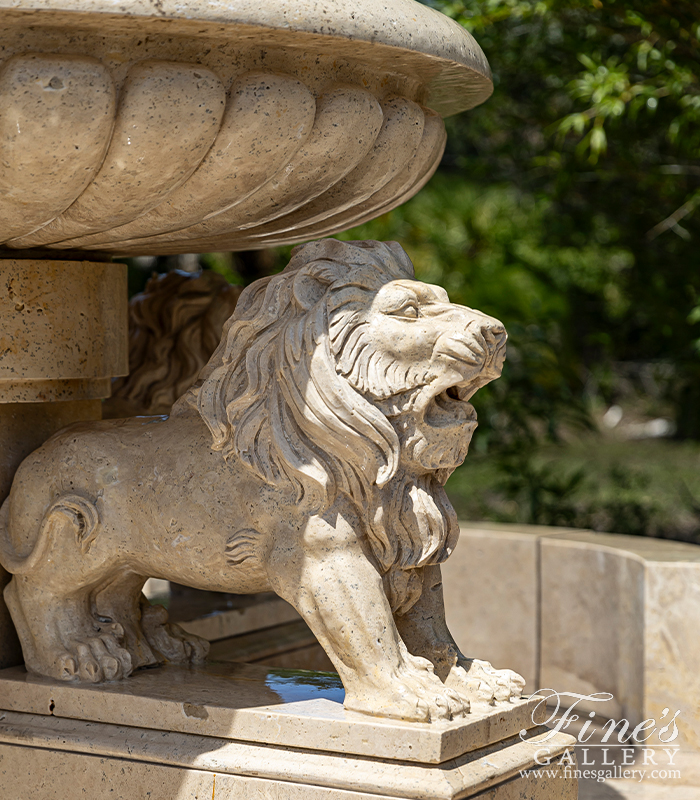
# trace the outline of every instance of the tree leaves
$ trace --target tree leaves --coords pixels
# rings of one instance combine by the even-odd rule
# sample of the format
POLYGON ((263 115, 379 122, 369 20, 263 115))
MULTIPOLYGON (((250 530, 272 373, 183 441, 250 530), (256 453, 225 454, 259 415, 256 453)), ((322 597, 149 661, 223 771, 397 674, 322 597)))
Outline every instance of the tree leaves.
MULTIPOLYGON (((483 106, 447 121, 449 136, 443 168, 484 187, 500 182, 509 184, 537 203, 547 198, 547 211, 539 218, 543 245, 576 251, 597 240, 601 251, 625 252, 625 269, 615 271, 613 254, 600 258, 601 269, 609 271, 609 280, 600 278, 596 287, 573 280, 557 286, 567 294, 569 307, 584 311, 561 323, 586 370, 605 360, 663 360, 675 363, 679 389, 675 397, 679 436, 700 437, 700 408, 680 408, 691 397, 700 396, 700 354, 697 329, 687 320, 700 295, 697 244, 700 234, 700 26, 696 2, 657 0, 585 2, 578 0, 462 0, 458 2, 431 0, 431 5, 471 29, 487 55, 494 73, 495 93, 483 106), (598 237, 602 230, 609 236, 607 243, 598 237)), ((527 257, 534 272, 542 256, 531 255, 527 257)))

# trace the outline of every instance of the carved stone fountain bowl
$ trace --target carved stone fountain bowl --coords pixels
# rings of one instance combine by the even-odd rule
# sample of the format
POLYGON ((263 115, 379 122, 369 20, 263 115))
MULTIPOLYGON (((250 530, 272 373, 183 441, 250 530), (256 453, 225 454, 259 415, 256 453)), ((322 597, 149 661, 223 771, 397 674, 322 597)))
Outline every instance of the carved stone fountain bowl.
POLYGON ((97 251, 130 255, 253 249, 330 235, 377 216, 409 199, 425 184, 438 165, 446 141, 442 117, 477 105, 488 97, 492 88, 487 61, 471 36, 454 22, 412 0, 310 3, 275 0, 267 9, 264 3, 111 2, 107 0, 0 0, 0 247, 97 251))

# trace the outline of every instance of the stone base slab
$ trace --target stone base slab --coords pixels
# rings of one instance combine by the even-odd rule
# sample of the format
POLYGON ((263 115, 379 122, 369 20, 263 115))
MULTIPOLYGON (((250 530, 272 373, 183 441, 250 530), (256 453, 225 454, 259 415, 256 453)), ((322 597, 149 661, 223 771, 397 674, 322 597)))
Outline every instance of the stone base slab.
POLYGON ((198 667, 165 666, 154 670, 138 670, 126 680, 100 684, 68 683, 29 675, 22 666, 0 671, 0 708, 11 711, 215 737, 232 738, 241 741, 423 763, 441 763, 487 745, 497 743, 535 727, 534 710, 542 705, 539 699, 473 705, 470 715, 453 721, 419 723, 375 717, 344 710, 344 689, 336 673, 278 669, 258 665, 213 661, 198 667))
POLYGON ((378 798, 421 800, 453 800, 476 797, 486 800, 577 800, 577 783, 555 760, 570 749, 575 740, 566 734, 537 733, 527 742, 516 738, 469 753, 438 766, 247 743, 206 736, 168 732, 12 712, 0 714, 0 799, 64 800, 84 796, 96 798, 170 800, 174 798, 256 800, 359 800, 378 798), (534 770, 536 754, 541 762, 549 756, 556 762, 545 773, 534 770))
POLYGON ((98 685, 72 684, 29 676, 23 668, 11 668, 0 673, 0 737, 0 799, 64 800, 81 796, 155 800, 229 798, 240 800, 350 800, 354 798, 387 798, 413 800, 453 800, 478 796, 490 800, 576 800, 576 781, 563 767, 573 767, 573 736, 552 732, 532 721, 537 700, 526 700, 480 707, 461 720, 428 724, 386 719, 345 711, 343 687, 335 673, 274 669, 256 665, 211 662, 201 667, 169 667, 138 671, 126 680, 98 685))

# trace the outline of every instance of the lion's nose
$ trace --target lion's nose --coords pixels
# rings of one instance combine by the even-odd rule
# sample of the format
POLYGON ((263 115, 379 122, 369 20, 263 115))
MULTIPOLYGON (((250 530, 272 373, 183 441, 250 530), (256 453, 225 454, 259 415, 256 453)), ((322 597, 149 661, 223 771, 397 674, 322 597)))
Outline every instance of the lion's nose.
POLYGON ((495 320, 490 320, 481 324, 480 328, 480 332, 489 349, 496 351, 504 347, 507 340, 507 334, 503 324, 495 320))
POLYGON ((507 338, 507 333, 502 323, 496 319, 485 315, 480 314, 469 321, 467 328, 482 354, 482 370, 484 375, 493 378, 500 376, 505 358, 505 349, 507 338))
POLYGON ((507 334, 504 326, 500 321, 492 317, 477 312, 467 323, 467 330, 471 331, 472 335, 482 340, 488 351, 495 351, 503 347, 507 339, 507 334))
POLYGON ((490 318, 488 321, 482 323, 480 327, 480 332, 486 347, 487 356, 483 368, 484 374, 494 378, 500 377, 505 359, 507 335, 505 328, 499 321, 490 318))
POLYGON ((505 346, 507 335, 504 327, 499 321, 468 309, 468 318, 457 321, 458 330, 446 334, 441 340, 441 348, 443 352, 467 364, 478 366, 483 370, 492 372, 495 378, 500 372, 505 356, 505 346), (465 325, 462 330, 459 322, 465 325))

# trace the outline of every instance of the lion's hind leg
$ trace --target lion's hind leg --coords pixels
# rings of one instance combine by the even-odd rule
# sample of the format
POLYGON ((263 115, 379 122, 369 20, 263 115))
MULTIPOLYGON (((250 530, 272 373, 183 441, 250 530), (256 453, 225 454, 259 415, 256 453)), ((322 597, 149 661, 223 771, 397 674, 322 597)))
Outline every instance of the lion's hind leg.
POLYGON ((142 628, 147 639, 152 648, 166 661, 172 663, 203 663, 210 649, 210 642, 196 635, 186 632, 177 624, 168 622, 168 612, 161 604, 152 606, 144 596, 141 601, 142 607, 142 628))
POLYGON ((90 599, 91 589, 104 567, 99 558, 91 552, 93 543, 102 530, 95 503, 83 495, 68 493, 57 497, 44 513, 30 552, 23 555, 16 552, 9 529, 13 521, 9 512, 9 500, 3 508, 0 536, 3 565, 15 575, 4 590, 4 596, 19 635, 27 668, 33 672, 58 679, 97 682, 119 678, 131 671, 130 656, 122 646, 122 632, 119 626, 102 623, 92 615, 90 599), (68 563, 76 569, 69 574, 65 568, 68 563))
POLYGON ((158 605, 152 607, 141 591, 146 578, 131 571, 126 571, 118 575, 96 593, 95 600, 96 613, 101 617, 120 624, 124 631, 126 648, 131 655, 134 669, 161 663, 202 663, 210 648, 209 642, 193 634, 186 633, 180 626, 168 622, 167 609, 158 605))
POLYGON ((122 645, 122 631, 119 625, 103 624, 93 618, 90 608, 90 592, 86 588, 65 595, 45 587, 43 581, 16 575, 5 589, 4 596, 20 637, 26 666, 29 671, 61 680, 78 680, 93 683, 121 678, 131 673, 131 658, 122 645))

